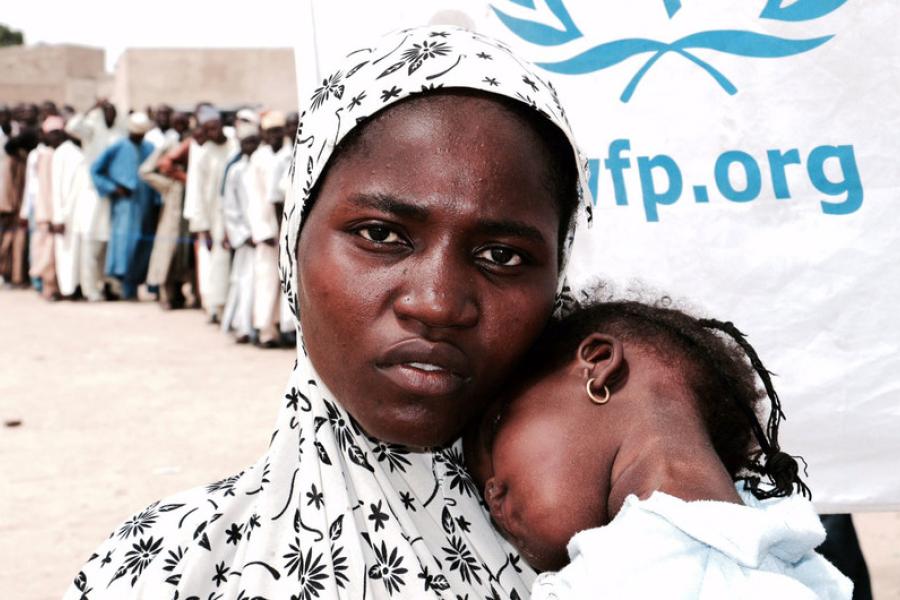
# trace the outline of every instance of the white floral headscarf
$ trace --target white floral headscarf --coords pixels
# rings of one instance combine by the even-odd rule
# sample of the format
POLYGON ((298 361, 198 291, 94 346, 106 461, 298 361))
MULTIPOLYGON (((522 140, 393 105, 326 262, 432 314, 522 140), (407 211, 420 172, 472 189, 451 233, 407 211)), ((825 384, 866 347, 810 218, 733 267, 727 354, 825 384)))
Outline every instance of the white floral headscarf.
MULTIPOLYGON (((230 478, 154 503, 115 529, 79 573, 65 600, 196 599, 282 600, 410 598, 527 598, 534 573, 495 531, 463 463, 460 443, 431 451, 417 451, 369 438, 325 387, 301 348, 283 400, 269 450, 253 467, 230 478)), ((409 96, 443 87, 480 90, 522 101, 555 123, 569 138, 579 166, 583 166, 554 88, 499 42, 460 28, 431 27, 401 31, 382 39, 378 45, 351 53, 343 66, 333 71, 305 104, 295 147, 292 183, 282 234, 281 274, 284 296, 297 315, 295 253, 305 203, 337 144, 362 120, 409 96)), ((579 192, 589 210, 586 173, 580 171, 579 192)), ((564 247, 566 257, 573 238, 571 228, 564 247)))

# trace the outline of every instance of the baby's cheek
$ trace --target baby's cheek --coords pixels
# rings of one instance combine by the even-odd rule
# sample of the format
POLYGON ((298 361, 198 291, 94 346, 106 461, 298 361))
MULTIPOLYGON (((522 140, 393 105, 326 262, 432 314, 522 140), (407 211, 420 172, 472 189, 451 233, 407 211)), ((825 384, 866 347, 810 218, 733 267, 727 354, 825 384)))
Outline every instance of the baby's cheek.
POLYGON ((531 523, 535 544, 554 566, 545 568, 559 569, 569 562, 565 547, 577 532, 601 526, 601 500, 599 491, 588 485, 584 477, 569 477, 557 470, 555 475, 545 479, 544 485, 540 491, 533 494, 534 502, 529 505, 531 514, 526 519, 531 523))
POLYGON ((541 490, 537 490, 524 499, 521 517, 528 533, 528 545, 531 552, 539 562, 536 566, 542 570, 558 570, 568 563, 566 547, 573 536, 580 531, 601 525, 596 509, 600 499, 578 488, 584 485, 576 480, 568 480, 568 485, 555 482, 551 478, 541 490))

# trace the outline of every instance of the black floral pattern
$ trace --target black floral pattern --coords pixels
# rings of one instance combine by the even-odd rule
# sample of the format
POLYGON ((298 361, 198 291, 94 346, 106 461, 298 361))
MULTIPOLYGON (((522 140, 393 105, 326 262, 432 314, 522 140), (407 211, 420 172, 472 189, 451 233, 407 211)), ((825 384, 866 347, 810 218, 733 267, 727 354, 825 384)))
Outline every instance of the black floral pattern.
POLYGON ((382 511, 382 502, 380 499, 377 504, 369 504, 370 513, 367 520, 374 522, 374 530, 376 532, 385 527, 385 523, 388 521, 389 517, 386 513, 382 511))
POLYGON ((382 102, 386 102, 389 100, 398 98, 403 89, 396 86, 392 86, 389 90, 382 90, 380 98, 382 102))
POLYGON ((403 446, 376 441, 373 452, 378 462, 386 462, 392 473, 395 469, 400 472, 405 472, 410 463, 406 457, 410 451, 403 446))
POLYGON ((400 498, 402 503, 404 507, 407 511, 416 512, 415 501, 412 495, 409 491, 404 491, 400 493, 400 498))
POLYGON ((402 576, 409 571, 403 566, 403 557, 399 555, 397 548, 392 548, 389 553, 385 542, 381 542, 380 547, 374 547, 376 561, 368 571, 369 578, 381 580, 391 597, 394 593, 398 593, 405 584, 402 576))
POLYGON ((460 493, 477 498, 478 494, 477 487, 472 479, 465 466, 462 454, 457 448, 453 447, 440 451, 439 456, 441 457, 445 467, 445 476, 450 479, 450 485, 451 489, 458 489, 460 493))
POLYGON ((322 81, 322 85, 315 90, 310 100, 310 111, 314 112, 318 109, 333 96, 339 99, 343 97, 345 86, 341 83, 342 79, 341 71, 337 71, 322 81))
POLYGON ((74 587, 80 594, 79 600, 88 600, 88 597, 93 588, 88 587, 87 579, 85 574, 82 570, 76 577, 73 583, 74 587))
POLYGON ((245 528, 246 532, 247 539, 249 540, 252 534, 255 529, 260 527, 260 516, 254 513, 248 520, 245 528))
POLYGON ((299 402, 303 400, 303 405, 299 408, 305 412, 311 411, 311 405, 309 399, 295 387, 291 387, 289 392, 284 396, 288 401, 286 407, 295 411, 298 410, 299 402))
POLYGON ((347 572, 349 564, 346 556, 343 555, 343 547, 331 545, 332 568, 334 572, 335 582, 338 587, 343 588, 349 583, 349 579, 347 572))
POLYGON ((239 525, 236 523, 231 523, 230 527, 226 531, 226 544, 232 544, 236 545, 243 537, 243 525, 239 525))
POLYGON ((151 537, 146 539, 142 539, 137 543, 132 545, 132 549, 125 553, 123 564, 118 569, 111 582, 124 576, 129 573, 132 575, 131 582, 132 588, 141 574, 145 570, 159 553, 161 549, 163 538, 155 539, 151 537))
POLYGON ((366 98, 366 92, 364 91, 351 98, 351 100, 347 107, 349 111, 352 111, 353 109, 362 105, 362 101, 366 98))
POLYGON ((459 536, 452 536, 449 540, 449 547, 443 547, 451 571, 458 571, 463 581, 469 582, 473 579, 479 583, 482 583, 478 573, 481 569, 478 562, 465 543, 459 536))
POLYGON ((228 477, 208 485, 206 489, 208 493, 220 492, 224 492, 224 496, 233 496, 235 484, 239 481, 244 472, 241 472, 236 475, 228 477))
POLYGON ((186 549, 178 545, 175 550, 169 550, 167 554, 168 554, 164 561, 163 571, 172 572, 177 566, 183 557, 186 549))
POLYGON ((291 551, 283 556, 288 560, 284 565, 288 570, 287 575, 289 576, 295 573, 300 586, 299 594, 291 597, 300 600, 309 600, 314 597, 318 597, 320 592, 325 589, 323 582, 329 577, 326 572, 327 568, 323 562, 321 554, 314 558, 312 549, 307 549, 304 555, 299 538, 290 547, 291 551))
POLYGON ((423 566, 417 577, 423 580, 423 585, 424 591, 432 590, 441 592, 450 589, 449 581, 440 573, 434 574, 430 574, 427 566, 423 566))
POLYGON ((316 420, 318 424, 327 420, 336 436, 341 449, 345 450, 350 446, 354 444, 355 437, 359 430, 355 423, 337 407, 334 403, 324 400, 324 404, 326 408, 327 415, 327 419, 317 418, 316 420))
POLYGON ((321 508, 324 504, 324 496, 322 492, 318 491, 315 484, 312 484, 310 490, 306 494, 307 500, 307 505, 314 505, 317 509, 321 508))
POLYGON ((419 43, 414 43, 411 48, 407 49, 402 56, 404 61, 409 65, 408 70, 408 74, 412 74, 421 67, 425 60, 440 56, 444 56, 450 53, 451 49, 447 43, 443 42, 434 42, 426 40, 419 43))
POLYGON ((143 511, 135 515, 125 522, 119 529, 118 534, 120 538, 125 539, 131 536, 137 537, 141 535, 155 523, 158 515, 155 507, 159 503, 155 503, 143 511))

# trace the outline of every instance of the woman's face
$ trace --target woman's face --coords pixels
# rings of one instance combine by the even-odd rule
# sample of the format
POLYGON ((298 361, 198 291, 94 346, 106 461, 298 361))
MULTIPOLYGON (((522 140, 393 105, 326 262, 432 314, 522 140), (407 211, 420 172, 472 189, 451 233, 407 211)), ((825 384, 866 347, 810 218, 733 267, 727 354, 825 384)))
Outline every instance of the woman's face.
POLYGON ((548 157, 536 133, 521 119, 488 98, 453 95, 418 98, 392 107, 367 126, 357 141, 331 164, 298 242, 299 309, 306 348, 319 375, 341 403, 369 434, 385 441, 416 446, 441 445, 457 437, 468 420, 478 412, 511 367, 533 341, 551 314, 558 276, 558 202, 548 184, 548 157))

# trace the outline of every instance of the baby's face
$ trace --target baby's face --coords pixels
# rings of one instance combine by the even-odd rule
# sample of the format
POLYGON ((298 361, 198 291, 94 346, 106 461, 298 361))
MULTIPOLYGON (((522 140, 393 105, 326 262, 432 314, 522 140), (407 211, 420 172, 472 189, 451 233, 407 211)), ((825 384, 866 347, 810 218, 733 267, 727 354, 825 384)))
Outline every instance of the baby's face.
POLYGON ((467 460, 478 483, 484 486, 484 496, 496 525, 532 566, 539 570, 557 570, 568 562, 566 546, 574 533, 606 523, 608 487, 608 462, 597 456, 596 423, 600 411, 589 401, 581 378, 572 375, 571 368, 567 367, 521 386, 505 403, 499 402, 486 414, 477 430, 469 434, 465 441, 467 460))

